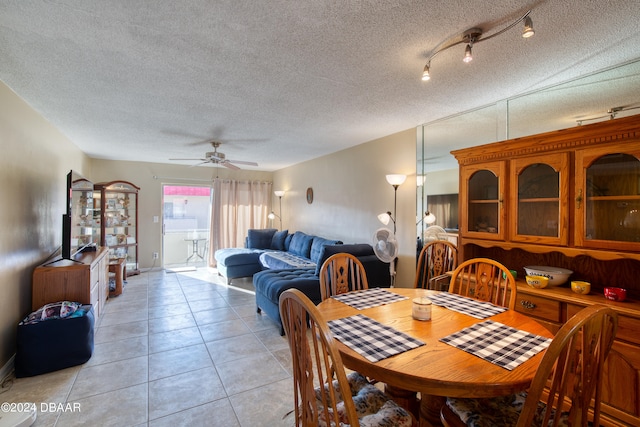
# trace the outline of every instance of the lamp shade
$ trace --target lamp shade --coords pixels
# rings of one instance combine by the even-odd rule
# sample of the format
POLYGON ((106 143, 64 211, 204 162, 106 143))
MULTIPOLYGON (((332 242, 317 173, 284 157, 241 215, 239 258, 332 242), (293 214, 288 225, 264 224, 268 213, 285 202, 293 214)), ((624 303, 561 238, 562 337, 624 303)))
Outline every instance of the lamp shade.
POLYGON ((406 179, 406 175, 400 174, 387 174, 386 177, 387 182, 391 185, 398 185, 398 186, 404 183, 406 179))
POLYGON ((382 213, 377 216, 379 220, 382 224, 386 225, 390 222, 391 216, 388 212, 383 212, 385 213, 382 213))
POLYGON ((271 220, 275 219, 275 214, 273 211, 268 214, 268 219, 272 219, 271 220))
POLYGON ((285 191, 283 190, 278 190, 274 191, 274 194, 278 197, 283 197, 285 193, 285 191))
POLYGON ((425 215, 424 220, 425 224, 431 224, 435 223, 436 219, 435 215, 429 212, 425 212, 425 215))

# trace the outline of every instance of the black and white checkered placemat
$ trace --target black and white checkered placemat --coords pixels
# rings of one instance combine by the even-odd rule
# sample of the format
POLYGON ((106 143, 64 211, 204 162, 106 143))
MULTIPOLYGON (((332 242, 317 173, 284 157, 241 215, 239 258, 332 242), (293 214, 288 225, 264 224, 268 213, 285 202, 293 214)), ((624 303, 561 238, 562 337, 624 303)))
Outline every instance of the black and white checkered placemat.
POLYGON ((371 362, 376 362, 397 354, 425 345, 425 343, 393 328, 382 324, 375 320, 361 314, 350 316, 350 317, 334 320, 328 322, 330 328, 335 338, 339 340, 357 352, 371 362))
POLYGON ((548 347, 552 340, 547 338, 514 328, 491 320, 482 322, 440 339, 441 341, 509 370, 512 370, 536 354, 548 347))
POLYGON ((369 289, 350 292, 332 296, 332 298, 351 306, 359 310, 378 306, 402 300, 408 299, 408 297, 397 294, 381 288, 373 288, 369 289))
POLYGON ((455 294, 446 292, 441 292, 441 293, 429 296, 429 298, 433 304, 445 307, 451 310, 459 312, 473 317, 479 319, 483 319, 503 312, 507 310, 507 308, 495 305, 491 303, 481 301, 455 294))

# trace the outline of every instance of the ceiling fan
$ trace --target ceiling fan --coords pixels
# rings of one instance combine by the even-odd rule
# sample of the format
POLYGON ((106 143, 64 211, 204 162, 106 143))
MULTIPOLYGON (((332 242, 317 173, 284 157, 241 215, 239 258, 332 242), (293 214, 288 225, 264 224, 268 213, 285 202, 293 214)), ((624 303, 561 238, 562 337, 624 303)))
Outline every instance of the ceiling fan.
POLYGON ((217 151, 218 147, 220 147, 221 143, 216 141, 212 141, 210 142, 214 149, 214 151, 205 153, 205 157, 196 159, 190 158, 189 159, 183 158, 173 158, 168 160, 177 161, 182 161, 186 160, 193 161, 199 161, 201 162, 193 165, 191 167, 197 166, 208 163, 216 164, 217 165, 221 165, 230 169, 239 170, 240 168, 235 164, 239 164, 253 166, 258 166, 258 163, 245 161, 235 160, 226 159, 225 154, 217 151))

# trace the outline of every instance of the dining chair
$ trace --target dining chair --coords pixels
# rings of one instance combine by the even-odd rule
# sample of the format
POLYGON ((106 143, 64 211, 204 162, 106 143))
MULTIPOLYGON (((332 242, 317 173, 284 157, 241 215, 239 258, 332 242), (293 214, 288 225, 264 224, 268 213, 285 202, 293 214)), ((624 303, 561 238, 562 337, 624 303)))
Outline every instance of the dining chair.
POLYGON ((319 277, 320 281, 321 300, 324 300, 332 296, 352 291, 368 289, 368 283, 364 267, 357 257, 348 253, 337 253, 326 259, 321 268, 319 277))
POLYGON ((502 264, 494 260, 486 258, 474 258, 463 262, 456 268, 452 274, 448 292, 474 298, 478 300, 485 301, 514 310, 516 298, 516 285, 515 280, 511 272, 502 264))
POLYGON ((352 427, 366 426, 375 427, 392 426, 411 427, 414 420, 412 416, 383 392, 367 381, 365 377, 354 371, 347 375, 334 338, 327 323, 311 300, 299 290, 292 288, 282 293, 279 300, 279 307, 283 325, 291 353, 293 368, 295 425, 308 427, 313 426, 335 426, 348 425, 352 427))
POLYGON ((448 398, 445 405, 441 407, 441 419, 444 425, 449 427, 462 426, 478 427, 491 426, 512 426, 521 427, 557 425, 575 427, 591 425, 599 426, 600 406, 604 363, 611 348, 617 329, 618 322, 617 315, 612 309, 602 305, 595 305, 583 309, 565 323, 553 339, 543 357, 528 391, 519 393, 514 395, 483 399, 460 399, 448 398), (592 421, 588 420, 590 411, 593 415, 592 421))
MULTIPOLYGON (((435 283, 442 283, 442 281, 435 278, 443 278, 444 274, 455 269, 457 265, 457 247, 453 243, 443 240, 436 240, 425 245, 418 256, 414 288, 432 289, 439 290, 442 289, 435 289, 435 283)), ((447 276, 447 282, 449 277, 447 276)))

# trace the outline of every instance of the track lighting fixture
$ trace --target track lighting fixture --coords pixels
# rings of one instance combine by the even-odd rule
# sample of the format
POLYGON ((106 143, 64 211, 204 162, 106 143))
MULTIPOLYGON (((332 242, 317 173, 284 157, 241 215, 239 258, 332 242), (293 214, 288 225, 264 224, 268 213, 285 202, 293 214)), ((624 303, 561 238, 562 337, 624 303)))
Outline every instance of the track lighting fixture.
POLYGON ((425 81, 429 80, 430 78, 429 70, 430 68, 430 63, 427 63, 424 68, 423 73, 422 80, 425 81))
POLYGON ((524 38, 528 38, 532 37, 535 33, 533 26, 532 19, 528 16, 526 16, 524 20, 524 28, 522 33, 522 37, 524 38))
POLYGON ((463 58, 463 62, 467 63, 472 61, 473 59, 472 54, 472 50, 470 42, 466 47, 465 50, 465 54, 463 58))
POLYGON ((515 21, 504 28, 490 35, 484 35, 482 29, 478 28, 473 28, 466 31, 461 35, 450 41, 441 43, 428 57, 427 62, 423 70, 422 79, 424 81, 430 80, 430 73, 431 61, 435 56, 444 51, 459 44, 465 43, 466 45, 463 60, 466 63, 471 62, 473 58, 472 52, 472 48, 474 44, 493 38, 505 32, 521 22, 524 22, 524 27, 522 33, 522 38, 529 38, 535 34, 531 17, 529 16, 531 9, 515 21))

